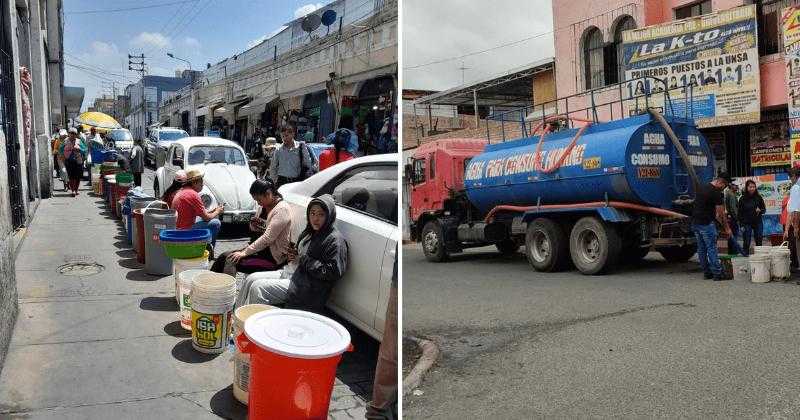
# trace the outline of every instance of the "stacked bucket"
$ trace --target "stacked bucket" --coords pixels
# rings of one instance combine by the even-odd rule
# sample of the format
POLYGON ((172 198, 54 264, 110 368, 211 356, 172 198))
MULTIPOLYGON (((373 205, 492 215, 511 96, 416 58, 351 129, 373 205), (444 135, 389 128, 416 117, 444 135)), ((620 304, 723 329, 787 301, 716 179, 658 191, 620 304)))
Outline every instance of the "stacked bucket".
POLYGON ((180 322, 182 327, 187 330, 193 330, 191 306, 191 293, 195 279, 199 274, 209 273, 209 254, 206 248, 211 236, 209 229, 176 230, 168 229, 160 232, 160 242, 167 256, 171 258, 173 270, 172 272, 175 283, 176 297, 180 310, 180 322))
POLYGON ((747 267, 737 260, 744 260, 738 258, 734 259, 734 274, 735 278, 738 272, 741 278, 748 275, 751 282, 756 283, 766 283, 770 281, 785 281, 789 279, 791 275, 790 266, 790 251, 788 246, 788 242, 785 242, 778 246, 755 246, 754 253, 747 258, 747 267))

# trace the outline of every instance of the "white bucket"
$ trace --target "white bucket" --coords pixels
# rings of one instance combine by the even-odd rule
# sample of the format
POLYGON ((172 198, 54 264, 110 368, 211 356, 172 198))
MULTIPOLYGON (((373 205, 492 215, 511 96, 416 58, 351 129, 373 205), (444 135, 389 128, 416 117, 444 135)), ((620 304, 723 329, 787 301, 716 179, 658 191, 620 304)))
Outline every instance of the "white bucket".
POLYGON ((206 272, 195 276, 191 288, 192 334, 192 344, 195 349, 204 353, 223 353, 226 347, 229 335, 232 312, 236 296, 236 281, 234 277, 220 273, 206 272))
POLYGON ((757 254, 770 255, 771 251, 773 247, 768 245, 760 246, 755 245, 757 246, 754 246, 754 254, 757 254))
POLYGON ((203 256, 189 259, 173 259, 173 277, 175 282, 176 294, 175 293, 176 299, 179 305, 181 300, 179 286, 179 275, 182 271, 194 269, 200 269, 207 270, 209 267, 209 263, 208 259, 209 255, 208 251, 205 251, 203 256))
POLYGON ((747 257, 735 257, 730 260, 732 261, 733 275, 734 280, 750 281, 750 269, 749 262, 747 257))
POLYGON ((791 275, 790 266, 791 261, 790 258, 790 251, 788 247, 788 242, 784 242, 781 246, 773 247, 770 255, 771 261, 771 276, 773 280, 782 280, 784 281, 789 279, 791 275))
POLYGON ((771 268, 771 258, 769 255, 761 254, 754 254, 749 257, 749 259, 751 282, 756 283, 766 283, 770 281, 771 276, 770 272, 771 268))
MULTIPOLYGON (((240 352, 237 347, 234 360, 233 395, 239 401, 245 405, 248 405, 248 395, 250 372, 250 355, 240 352)), ((259 312, 276 308, 272 306, 260 304, 251 304, 239 307, 234 311, 233 324, 233 336, 235 337, 239 334, 244 332, 244 324, 247 318, 259 312)))
POLYGON ((185 329, 191 331, 192 327, 191 297, 192 285, 195 277, 200 274, 209 273, 210 271, 203 269, 190 269, 181 271, 178 275, 177 288, 178 303, 180 308, 179 313, 180 324, 185 329))

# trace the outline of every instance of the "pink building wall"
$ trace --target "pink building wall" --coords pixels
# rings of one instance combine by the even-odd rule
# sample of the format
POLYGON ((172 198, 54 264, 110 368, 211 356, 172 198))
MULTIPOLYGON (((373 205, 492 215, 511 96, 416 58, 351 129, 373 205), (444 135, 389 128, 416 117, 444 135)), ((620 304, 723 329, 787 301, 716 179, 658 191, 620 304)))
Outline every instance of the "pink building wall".
MULTIPOLYGON (((674 20, 674 8, 698 2, 694 0, 553 0, 553 23, 554 31, 556 80, 557 96, 561 98, 585 91, 584 86, 582 51, 581 39, 586 31, 592 27, 597 27, 602 33, 605 42, 612 42, 615 25, 624 16, 631 16, 639 28, 674 20)), ((785 106, 787 102, 785 75, 782 54, 761 57, 760 73, 761 85, 762 109, 785 106)), ((717 11, 748 4, 748 0, 712 0, 712 10, 717 11)), ((610 92, 606 95, 600 95, 600 102, 604 96, 610 99, 614 94, 610 92)), ((600 110, 600 114, 606 114, 606 110, 600 110)), ((601 120, 609 117, 602 115, 601 120)), ((575 109, 571 102, 570 108, 575 109)))

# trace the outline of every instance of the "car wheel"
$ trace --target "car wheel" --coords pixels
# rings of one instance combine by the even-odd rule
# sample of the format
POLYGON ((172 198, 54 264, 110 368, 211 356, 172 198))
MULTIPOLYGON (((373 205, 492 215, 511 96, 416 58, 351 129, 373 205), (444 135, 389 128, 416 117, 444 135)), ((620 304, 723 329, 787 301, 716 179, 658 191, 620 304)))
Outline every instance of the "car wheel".
POLYGON ((567 266, 569 253, 567 238, 561 226, 549 219, 543 218, 539 218, 528 224, 525 240, 526 246, 526 256, 530 264, 536 271, 547 272, 554 272, 563 270, 567 266))
POLYGON ((445 248, 443 233, 443 229, 438 221, 428 221, 423 228, 421 237, 422 241, 422 248, 427 260, 434 262, 441 262, 447 260, 448 254, 445 248))
POLYGON ((572 261, 581 273, 591 275, 606 273, 615 268, 621 253, 621 240, 619 234, 612 225, 604 223, 595 217, 584 217, 575 224, 570 235, 570 252, 572 261))

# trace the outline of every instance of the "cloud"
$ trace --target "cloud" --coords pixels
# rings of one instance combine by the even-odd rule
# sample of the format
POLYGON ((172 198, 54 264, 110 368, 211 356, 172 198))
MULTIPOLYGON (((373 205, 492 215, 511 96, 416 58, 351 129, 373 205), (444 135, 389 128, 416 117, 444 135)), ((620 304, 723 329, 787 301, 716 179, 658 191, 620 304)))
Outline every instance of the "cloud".
POLYGON ((462 59, 411 69, 406 68, 486 49, 539 34, 543 35, 527 41, 481 54, 469 56, 463 59, 465 83, 493 76, 554 55, 553 35, 546 33, 552 30, 552 8, 550 0, 538 0, 524 2, 505 0, 498 0, 488 9, 483 2, 466 2, 455 0, 442 0, 435 2, 420 0, 405 0, 403 4, 403 89, 421 89, 442 90, 462 85, 462 59), (504 22, 499 27, 496 22, 504 22))
POLYGON ((99 41, 93 41, 90 45, 91 49, 94 54, 104 56, 118 54, 119 52, 117 46, 113 43, 107 43, 99 41))
POLYGON ((135 37, 130 41, 130 45, 134 47, 141 48, 164 48, 169 47, 171 43, 170 39, 159 33, 155 32, 142 32, 135 37))
POLYGON ((250 41, 247 45, 247 49, 249 49, 274 36, 281 32, 282 31, 288 27, 286 26, 279 26, 281 27, 277 28, 268 34, 267 34, 256 39, 250 41))
POLYGON ((199 40, 193 37, 187 37, 184 39, 184 43, 186 47, 199 50, 201 46, 201 44, 199 40))
POLYGON ((294 18, 296 19, 307 15, 323 7, 325 5, 321 3, 310 3, 312 4, 307 4, 300 7, 294 11, 294 18))

